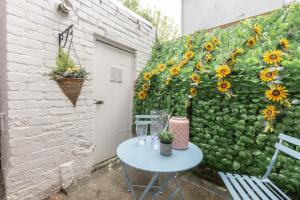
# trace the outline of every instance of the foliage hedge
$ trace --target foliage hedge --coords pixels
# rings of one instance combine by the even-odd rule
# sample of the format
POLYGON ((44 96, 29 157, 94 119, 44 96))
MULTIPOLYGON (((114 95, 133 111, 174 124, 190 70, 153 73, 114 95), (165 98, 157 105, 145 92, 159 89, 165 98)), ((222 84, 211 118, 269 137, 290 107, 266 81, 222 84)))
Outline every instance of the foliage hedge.
MULTIPOLYGON (((266 16, 261 16, 243 21, 226 29, 215 29, 210 32, 200 32, 171 41, 162 45, 157 45, 153 48, 152 55, 146 67, 138 79, 136 85, 137 93, 144 83, 143 72, 153 69, 159 64, 172 60, 178 63, 183 57, 188 48, 186 42, 189 37, 192 41, 195 55, 182 69, 178 78, 173 80, 169 86, 164 85, 170 66, 163 72, 152 78, 150 82, 150 88, 145 99, 141 100, 135 97, 134 102, 134 114, 148 114, 153 109, 168 109, 173 115, 190 117, 191 123, 191 141, 200 147, 204 154, 203 164, 215 170, 259 176, 264 174, 272 156, 275 151, 274 145, 280 132, 300 138, 300 105, 296 102, 300 97, 300 4, 291 4, 289 7, 277 10, 266 16), (263 53, 271 49, 276 49, 280 38, 287 38, 289 42, 289 47, 281 64, 284 69, 281 73, 283 77, 282 81, 289 91, 289 97, 292 102, 292 106, 281 111, 274 124, 274 132, 264 133, 264 119, 260 111, 268 105, 264 95, 267 86, 261 82, 258 75, 263 66, 262 57, 263 53), (253 48, 248 50, 238 58, 233 71, 229 79, 232 85, 232 91, 236 96, 229 98, 216 90, 215 66, 219 65, 235 48, 244 47, 244 42, 252 35, 252 28, 254 24, 259 24, 262 28, 262 35, 253 48), (191 99, 188 96, 190 85, 190 76, 198 60, 204 55, 203 44, 214 36, 220 39, 220 43, 213 53, 213 60, 209 63, 204 65, 205 72, 201 74, 201 82, 197 90, 197 95, 191 99)), ((300 197, 300 161, 279 153, 278 159, 270 177, 280 188, 289 193, 300 197)))

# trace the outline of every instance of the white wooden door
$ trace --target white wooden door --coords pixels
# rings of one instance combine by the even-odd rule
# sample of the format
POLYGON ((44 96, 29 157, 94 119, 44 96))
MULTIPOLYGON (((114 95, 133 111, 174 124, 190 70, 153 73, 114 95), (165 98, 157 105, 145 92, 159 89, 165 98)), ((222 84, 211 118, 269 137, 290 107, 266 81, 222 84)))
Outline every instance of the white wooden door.
POLYGON ((96 143, 95 156, 95 164, 99 163, 115 156, 117 146, 123 141, 129 138, 131 133, 131 118, 132 104, 133 88, 134 66, 134 55, 123 49, 101 42, 97 41, 96 54, 96 63, 94 71, 94 81, 95 101, 98 101, 96 105, 96 111, 94 121, 96 138, 95 145, 96 143))

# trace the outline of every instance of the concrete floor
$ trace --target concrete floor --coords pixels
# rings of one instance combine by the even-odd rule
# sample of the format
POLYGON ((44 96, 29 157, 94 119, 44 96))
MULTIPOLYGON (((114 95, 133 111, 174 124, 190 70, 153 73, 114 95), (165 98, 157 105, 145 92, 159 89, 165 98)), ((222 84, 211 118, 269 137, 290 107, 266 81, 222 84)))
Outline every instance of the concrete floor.
MULTIPOLYGON (((122 169, 118 161, 116 161, 101 169, 94 171, 90 176, 83 179, 74 184, 65 191, 51 197, 47 200, 130 200, 131 198, 130 192, 127 191, 127 186, 123 176, 122 169), (67 195, 64 194, 66 191, 67 195)), ((182 188, 186 200, 221 200, 228 199, 228 194, 225 189, 198 178, 189 173, 178 175, 177 179, 182 188)), ((147 184, 152 175, 131 168, 129 173, 135 184, 147 184)), ((158 199, 162 200, 167 199, 167 194, 174 190, 174 186, 171 182, 168 187, 158 199)), ((143 191, 143 189, 136 189, 137 195, 138 197, 143 191)), ((153 195, 155 191, 152 191, 145 200, 151 199, 151 195, 153 195)), ((179 199, 177 195, 175 199, 179 199)))

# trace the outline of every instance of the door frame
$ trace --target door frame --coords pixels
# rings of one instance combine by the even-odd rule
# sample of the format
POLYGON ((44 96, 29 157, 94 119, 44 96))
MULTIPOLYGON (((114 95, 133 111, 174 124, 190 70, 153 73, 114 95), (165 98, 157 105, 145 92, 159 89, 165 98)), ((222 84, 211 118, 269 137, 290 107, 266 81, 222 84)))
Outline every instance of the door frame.
MULTIPOLYGON (((93 81, 95 77, 96 76, 94 76, 97 64, 97 58, 96 60, 97 54, 97 47, 98 43, 102 43, 118 49, 124 51, 133 55, 133 65, 131 71, 131 80, 132 88, 130 92, 131 99, 130 100, 130 116, 129 114, 130 120, 130 132, 132 137, 132 124, 133 118, 132 114, 134 103, 133 104, 134 93, 135 79, 137 71, 136 70, 136 54, 137 50, 134 48, 130 47, 127 45, 107 38, 102 36, 96 35, 94 35, 94 58, 92 74, 93 74, 93 81)), ((95 100, 95 92, 94 80, 93 83, 93 100, 95 100)), ((94 167, 96 167, 100 164, 106 162, 107 160, 105 160, 101 162, 94 165, 94 167)), ((94 137, 96 137, 95 128, 96 127, 93 127, 94 137)), ((96 116, 96 104, 95 107, 95 113, 94 113, 96 116)), ((108 159, 109 160, 114 158, 112 158, 108 159)))

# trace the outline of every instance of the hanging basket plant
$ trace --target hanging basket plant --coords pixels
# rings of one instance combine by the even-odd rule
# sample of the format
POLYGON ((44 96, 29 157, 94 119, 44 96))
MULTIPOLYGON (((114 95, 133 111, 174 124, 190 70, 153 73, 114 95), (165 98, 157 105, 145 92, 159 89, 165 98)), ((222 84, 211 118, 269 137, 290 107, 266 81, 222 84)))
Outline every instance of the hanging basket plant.
POLYGON ((79 63, 80 67, 76 67, 76 66, 72 58, 61 48, 59 48, 59 51, 56 60, 56 67, 48 74, 51 78, 52 79, 56 81, 62 90, 63 92, 72 103, 74 107, 75 107, 82 88, 85 80, 86 80, 88 74, 84 67, 83 69, 79 63))

